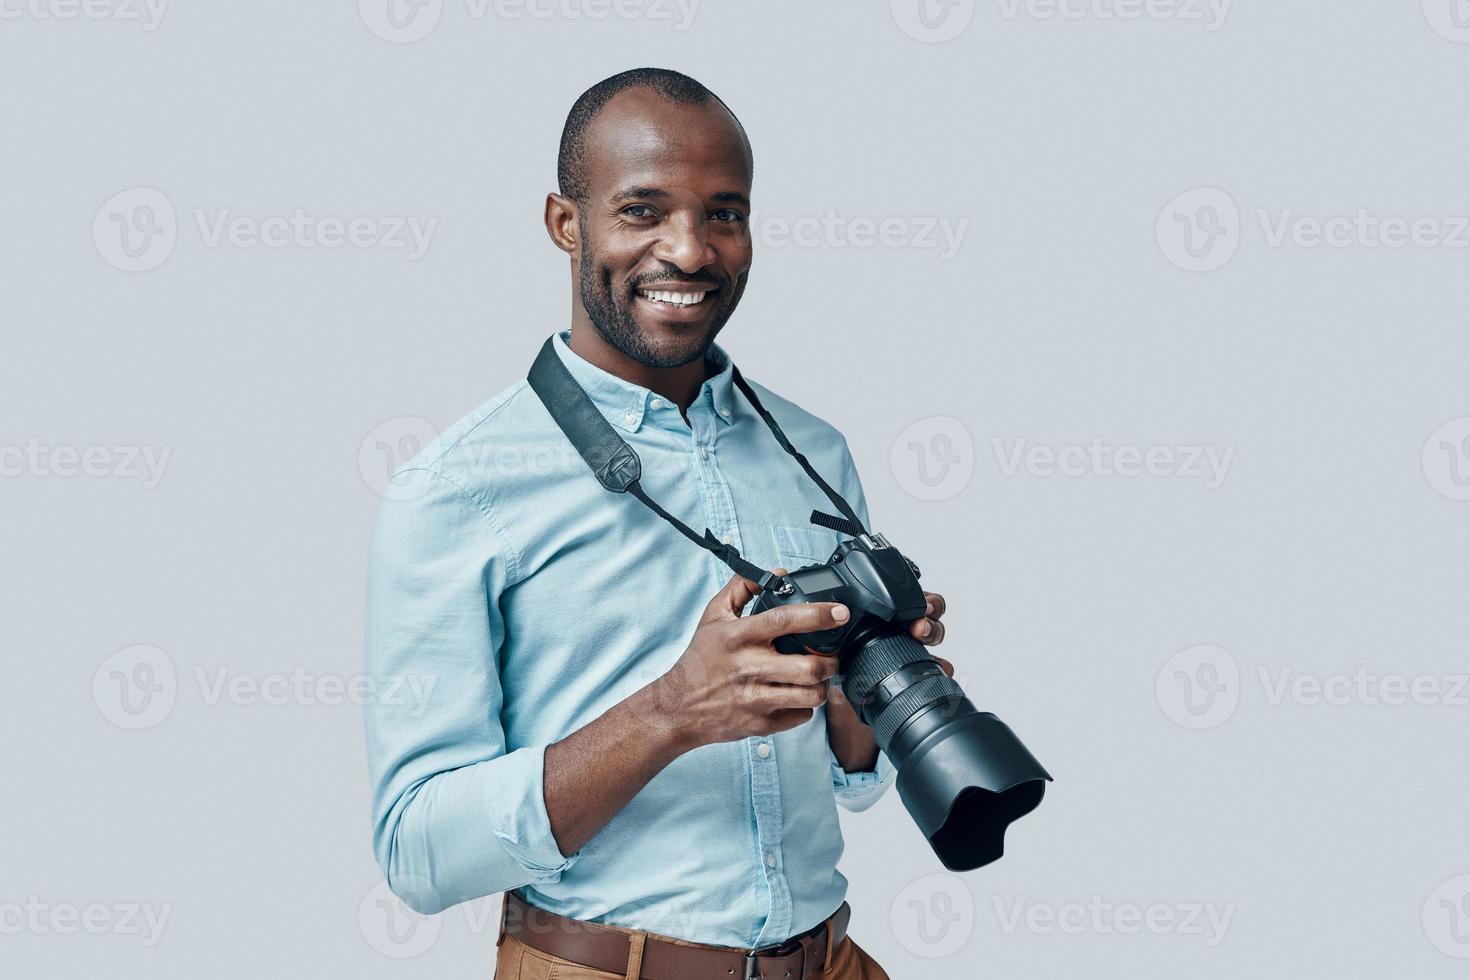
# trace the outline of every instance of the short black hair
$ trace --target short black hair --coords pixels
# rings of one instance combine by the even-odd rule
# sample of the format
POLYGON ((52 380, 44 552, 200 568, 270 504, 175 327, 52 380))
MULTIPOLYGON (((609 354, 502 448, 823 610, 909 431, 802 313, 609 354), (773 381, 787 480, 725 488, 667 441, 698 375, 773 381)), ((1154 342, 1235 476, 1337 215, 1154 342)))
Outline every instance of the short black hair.
POLYGON ((585 176, 586 130, 608 101, 621 92, 636 87, 650 88, 666 100, 678 104, 702 104, 714 101, 729 111, 744 139, 747 157, 753 162, 753 155, 743 127, 736 116, 723 101, 699 81, 674 70, 655 68, 637 68, 621 72, 600 81, 585 91, 574 103, 565 122, 559 148, 557 175, 559 192, 580 205, 586 203, 587 189, 585 176))

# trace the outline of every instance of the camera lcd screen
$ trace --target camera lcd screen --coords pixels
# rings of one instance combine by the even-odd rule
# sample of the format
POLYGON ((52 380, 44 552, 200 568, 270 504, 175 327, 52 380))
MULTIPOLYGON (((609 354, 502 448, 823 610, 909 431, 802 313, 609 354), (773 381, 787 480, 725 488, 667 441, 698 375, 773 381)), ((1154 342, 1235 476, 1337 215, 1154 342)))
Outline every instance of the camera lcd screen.
POLYGON ((842 579, 828 567, 816 567, 799 573, 796 577, 802 590, 807 593, 830 590, 840 588, 843 584, 842 579))

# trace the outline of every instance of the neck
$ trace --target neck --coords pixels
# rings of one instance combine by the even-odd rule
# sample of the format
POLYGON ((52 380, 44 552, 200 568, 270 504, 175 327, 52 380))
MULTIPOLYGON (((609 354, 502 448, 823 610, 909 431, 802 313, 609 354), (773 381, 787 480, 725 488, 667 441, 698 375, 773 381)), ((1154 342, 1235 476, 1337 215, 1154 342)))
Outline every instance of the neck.
POLYGON ((590 323, 579 320, 573 322, 568 346, 576 354, 595 366, 626 381, 649 389, 679 407, 682 414, 692 404, 709 372, 708 362, 704 357, 676 367, 662 368, 648 366, 631 358, 608 343, 590 323))

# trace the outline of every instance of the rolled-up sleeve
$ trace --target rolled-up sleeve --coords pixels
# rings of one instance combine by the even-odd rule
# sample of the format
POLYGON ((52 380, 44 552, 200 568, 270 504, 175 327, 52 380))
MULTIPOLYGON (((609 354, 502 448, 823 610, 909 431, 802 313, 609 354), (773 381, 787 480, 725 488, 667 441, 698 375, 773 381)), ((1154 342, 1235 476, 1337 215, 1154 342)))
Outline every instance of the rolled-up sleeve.
POLYGON ((372 795, 374 853, 392 891, 417 912, 433 913, 463 901, 528 884, 555 881, 576 858, 562 855, 552 833, 543 795, 544 744, 509 750, 500 719, 502 691, 497 665, 505 634, 498 598, 515 573, 516 554, 488 509, 447 477, 428 469, 400 473, 380 510, 369 556, 365 632, 366 689, 365 720, 372 795))
MULTIPOLYGON (((834 792, 838 804, 851 811, 859 812, 870 807, 884 794, 895 779, 896 770, 884 753, 879 752, 874 771, 852 773, 845 770, 829 746, 829 754, 834 792)), ((838 483, 839 492, 854 509, 865 526, 871 528, 865 496, 853 459, 844 438, 843 445, 843 470, 838 483)))
POLYGON ((879 752, 874 771, 853 773, 845 771, 829 746, 833 787, 837 802, 846 809, 856 812, 865 810, 874 804, 884 793, 895 778, 896 771, 885 754, 879 752))

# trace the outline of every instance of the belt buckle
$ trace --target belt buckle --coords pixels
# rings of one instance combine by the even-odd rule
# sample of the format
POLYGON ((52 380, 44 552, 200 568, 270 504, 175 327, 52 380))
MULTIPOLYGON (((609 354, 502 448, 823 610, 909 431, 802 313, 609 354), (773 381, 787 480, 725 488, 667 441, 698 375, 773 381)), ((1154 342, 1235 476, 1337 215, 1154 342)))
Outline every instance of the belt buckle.
MULTIPOLYGON (((744 954, 744 967, 742 980, 761 980, 761 975, 757 970, 757 957, 765 955, 785 955, 798 949, 806 949, 799 939, 794 938, 781 943, 749 951, 744 954)), ((804 954, 802 968, 798 976, 804 976, 806 966, 804 954)))

